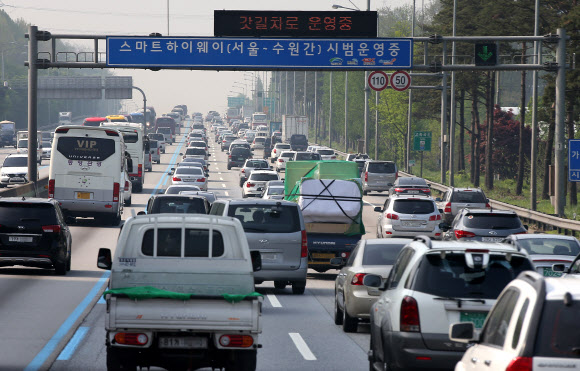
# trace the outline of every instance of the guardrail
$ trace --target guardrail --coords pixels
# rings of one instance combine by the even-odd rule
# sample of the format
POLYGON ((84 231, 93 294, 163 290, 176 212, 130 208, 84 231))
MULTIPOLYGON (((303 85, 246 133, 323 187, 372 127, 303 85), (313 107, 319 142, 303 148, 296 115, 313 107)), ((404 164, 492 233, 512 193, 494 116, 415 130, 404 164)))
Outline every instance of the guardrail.
MULTIPOLYGON (((517 213, 524 223, 535 224, 540 230, 552 230, 556 229, 558 233, 562 233, 566 235, 570 234, 576 236, 578 231, 580 233, 580 221, 562 218, 555 216, 535 211, 503 202, 490 199, 490 204, 493 208, 509 210, 512 210, 517 213)), ((449 187, 445 185, 427 180, 426 181, 431 187, 431 188, 441 192, 448 191, 449 187)), ((346 158, 347 153, 335 150, 336 153, 346 158)), ((399 174, 403 176, 413 176, 413 175, 400 171, 399 174)))

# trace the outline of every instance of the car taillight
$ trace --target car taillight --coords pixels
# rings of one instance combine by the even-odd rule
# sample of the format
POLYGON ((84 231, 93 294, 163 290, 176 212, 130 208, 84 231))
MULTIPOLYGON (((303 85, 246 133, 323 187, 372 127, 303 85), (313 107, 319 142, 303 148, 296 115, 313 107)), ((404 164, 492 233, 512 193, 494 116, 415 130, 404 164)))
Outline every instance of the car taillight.
POLYGON ((241 169, 241 173, 245 173, 245 169, 241 169))
POLYGON ((395 174, 395 179, 398 179, 398 170, 395 174))
POLYGON ((148 335, 141 333, 117 333, 114 338, 115 342, 119 344, 130 345, 146 345, 148 342, 148 335))
POLYGON ((435 215, 430 216, 429 221, 434 221, 441 220, 441 215, 439 214, 435 215))
POLYGON ((51 179, 49 180, 48 189, 48 198, 54 198, 55 188, 55 179, 51 179))
POLYGON ((475 237, 475 233, 461 230, 455 230, 454 232, 457 239, 459 239, 467 237, 467 238, 471 237, 475 237))
POLYGON ((226 143, 226 140, 223 140, 222 143, 226 143))
POLYGON ((486 203, 485 207, 491 209, 491 207, 489 203, 486 203))
POLYGON ((113 202, 118 202, 119 200, 120 188, 120 184, 117 182, 115 182, 113 186, 113 202))
POLYGON ((275 149, 274 148, 273 153, 276 153, 278 151, 275 149))
POLYGON ((332 156, 331 159, 336 159, 336 156, 332 156))
POLYGON ((61 229, 60 225, 45 225, 47 226, 42 226, 43 232, 48 233, 60 233, 61 229))
POLYGON ((284 162, 284 161, 281 157, 280 159, 279 157, 278 162, 284 162))
POLYGON ((161 149, 157 148, 157 155, 160 155, 160 150, 161 149))
POLYGON ((516 357, 511 360, 511 361, 505 370, 508 371, 532 371, 533 367, 533 359, 530 357, 516 357))
POLYGON ((451 213, 451 203, 449 202, 445 205, 444 212, 447 213, 451 213))
POLYGON ((138 177, 142 177, 142 164, 139 164, 138 167, 138 177))
POLYGON ((365 182, 368 182, 368 172, 369 171, 365 172, 365 182))
POLYGON ((308 256, 307 236, 306 230, 302 230, 301 233, 301 257, 303 258, 308 256))
POLYGON ((402 192, 405 190, 402 188, 396 188, 395 187, 394 192, 402 192))
POLYGON ((357 273, 352 277, 351 284, 354 285, 363 285, 363 280, 366 273, 357 273))
POLYGON ((172 180, 175 181, 181 181, 181 178, 175 177, 173 177, 172 180))
POLYGON ((409 296, 405 296, 402 301, 400 311, 400 331, 405 332, 420 332, 420 321, 417 302, 414 298, 409 296))
POLYGON ((228 158, 231 159, 232 157, 232 155, 228 155, 228 158))
POLYGON ((230 347, 247 348, 252 346, 254 342, 252 337, 248 335, 222 335, 219 340, 220 345, 224 347, 230 347))
POLYGON ((252 183, 247 182, 246 185, 247 188, 253 187, 255 185, 252 183))
POLYGON ((195 181, 199 182, 205 182, 206 181, 205 177, 201 178, 200 178, 195 181))
POLYGON ((399 218, 398 214, 390 213, 388 213, 385 215, 387 219, 398 220, 399 220, 399 218))

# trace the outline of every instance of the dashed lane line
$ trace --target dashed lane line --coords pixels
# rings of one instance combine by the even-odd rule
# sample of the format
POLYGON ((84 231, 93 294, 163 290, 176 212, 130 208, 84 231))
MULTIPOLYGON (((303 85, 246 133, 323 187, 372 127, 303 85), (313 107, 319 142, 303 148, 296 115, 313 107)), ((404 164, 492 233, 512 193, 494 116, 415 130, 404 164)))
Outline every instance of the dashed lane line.
POLYGON ((304 340, 299 333, 289 333, 289 335, 293 341, 296 347, 301 354, 305 360, 317 360, 317 359, 311 351, 310 349, 304 340))
POLYGON ((268 294, 267 296, 269 301, 273 308, 274 307, 282 307, 281 303, 279 301, 274 294, 268 294))

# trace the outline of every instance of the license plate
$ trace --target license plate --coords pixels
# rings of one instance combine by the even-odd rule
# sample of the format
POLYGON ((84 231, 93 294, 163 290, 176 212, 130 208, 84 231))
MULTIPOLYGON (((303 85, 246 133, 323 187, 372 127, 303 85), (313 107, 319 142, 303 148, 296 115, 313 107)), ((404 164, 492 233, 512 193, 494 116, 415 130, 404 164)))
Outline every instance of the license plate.
POLYGON ((482 237, 482 242, 500 242, 504 239, 503 238, 499 237, 482 237))
POLYGON ((483 325, 488 313, 486 312, 466 312, 462 311, 461 313, 460 311, 460 322, 473 322, 475 326, 475 328, 480 329, 481 329, 483 325))
POLYGON ((562 276, 562 272, 556 272, 552 270, 552 269, 548 267, 544 267, 543 270, 543 276, 548 277, 560 277, 562 276))
POLYGON ((407 191, 407 193, 412 194, 417 194, 420 192, 415 190, 414 190, 411 190, 407 191))
POLYGON ((14 177, 10 178, 10 181, 15 182, 24 182, 25 180, 24 178, 20 177, 14 177))
POLYGON ((91 199, 91 197, 92 193, 88 192, 76 192, 76 198, 79 199, 87 200, 91 199))
POLYGON ((159 337, 159 348, 172 349, 204 349, 208 347, 208 339, 201 337, 159 337))
POLYGON ((261 253, 261 256, 262 260, 268 260, 270 261, 277 260, 277 254, 271 253, 261 253))
POLYGON ((33 241, 33 237, 17 236, 9 236, 9 242, 15 242, 30 243, 33 241))
POLYGON ((331 259, 336 257, 335 254, 329 253, 313 253, 312 256, 313 258, 322 259, 331 259))
POLYGON ((420 227, 424 224, 423 223, 422 221, 403 221, 401 222, 402 226, 411 227, 420 227))
POLYGON ((244 157, 238 157, 237 160, 239 161, 243 161, 244 159, 244 157))

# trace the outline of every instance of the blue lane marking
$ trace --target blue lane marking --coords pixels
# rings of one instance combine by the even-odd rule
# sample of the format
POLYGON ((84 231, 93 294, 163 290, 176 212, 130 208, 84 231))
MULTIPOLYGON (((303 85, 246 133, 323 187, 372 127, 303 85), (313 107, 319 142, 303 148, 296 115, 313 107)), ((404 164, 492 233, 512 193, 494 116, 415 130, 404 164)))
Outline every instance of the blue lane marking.
POLYGON ((80 343, 83 339, 90 328, 91 327, 79 327, 77 331, 63 350, 58 357, 57 360, 69 360, 72 356, 80 343))
MULTIPOLYGON (((167 174, 171 169, 171 166, 173 166, 177 160, 178 155, 179 157, 179 152, 183 145, 186 137, 186 135, 183 135, 168 165, 163 174, 150 196, 157 194, 159 187, 164 186, 169 178, 167 174)), ((189 128, 189 124, 188 126, 185 128, 189 128)))
POLYGON ((97 304, 106 304, 106 302, 103 296, 101 296, 97 302, 97 304))
POLYGON ((43 169, 48 167, 51 165, 43 165, 45 166, 40 166, 39 169, 43 169))
POLYGON ((39 370, 49 357, 55 350, 57 346, 91 302, 98 292, 107 281, 110 275, 110 271, 106 271, 83 300, 75 309, 64 322, 53 336, 36 356, 23 371, 34 371, 39 370))

